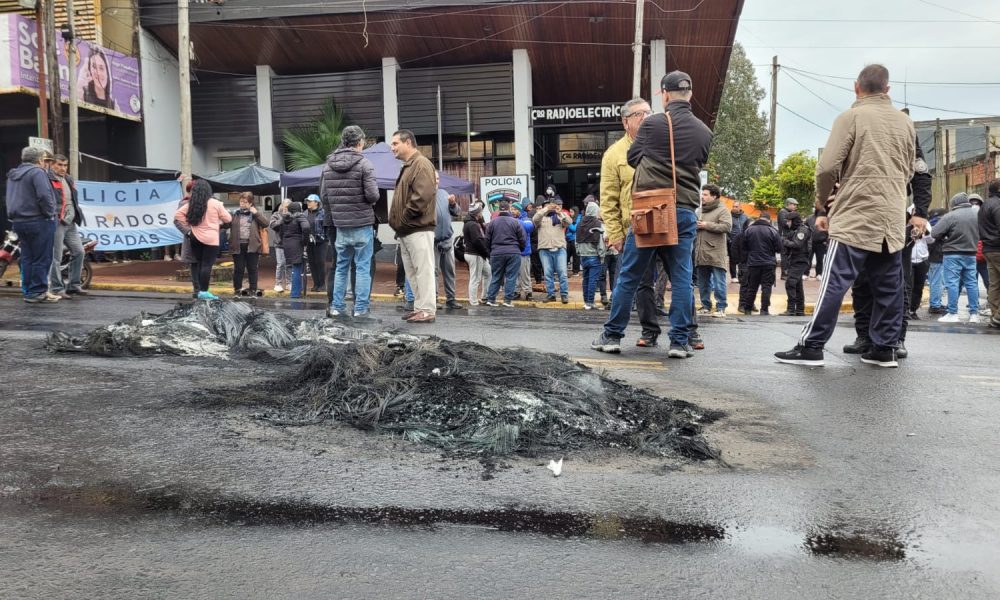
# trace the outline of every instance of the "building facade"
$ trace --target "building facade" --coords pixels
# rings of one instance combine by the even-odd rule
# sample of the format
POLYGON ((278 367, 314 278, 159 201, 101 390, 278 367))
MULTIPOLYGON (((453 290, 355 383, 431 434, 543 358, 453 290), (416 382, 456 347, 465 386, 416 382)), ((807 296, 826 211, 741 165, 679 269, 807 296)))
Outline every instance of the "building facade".
MULTIPOLYGON (((192 89, 195 172, 210 173, 255 161, 281 170, 285 166, 282 138, 287 131, 313 122, 325 102, 331 101, 372 136, 384 140, 400 127, 414 130, 423 152, 447 172, 474 181, 489 175, 528 175, 532 191, 551 181, 569 204, 578 204, 597 181, 602 151, 621 135, 620 106, 631 97, 635 3, 629 2, 578 2, 556 3, 439 0, 410 10, 411 3, 390 0, 346 1, 282 6, 263 0, 227 0, 190 5, 191 37, 195 57, 192 89)), ((647 4, 643 26, 642 95, 652 96, 663 73, 679 67, 695 79, 694 111, 709 124, 713 124, 743 1, 666 0, 647 4)), ((179 168, 179 117, 176 107, 176 1, 140 0, 140 39, 144 92, 145 156, 148 166, 179 168)))

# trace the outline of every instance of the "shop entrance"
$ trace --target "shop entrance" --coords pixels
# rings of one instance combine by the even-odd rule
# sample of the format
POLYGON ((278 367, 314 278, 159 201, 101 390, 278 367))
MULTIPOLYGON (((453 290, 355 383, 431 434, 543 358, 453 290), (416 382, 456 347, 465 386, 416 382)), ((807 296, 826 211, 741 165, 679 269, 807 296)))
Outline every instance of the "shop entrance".
POLYGON ((536 177, 536 193, 543 194, 547 185, 553 185, 563 199, 565 208, 575 207, 581 209, 588 194, 599 195, 601 163, 605 150, 624 134, 620 125, 589 126, 585 128, 549 128, 539 132, 537 138, 542 151, 538 153, 540 165, 536 177))

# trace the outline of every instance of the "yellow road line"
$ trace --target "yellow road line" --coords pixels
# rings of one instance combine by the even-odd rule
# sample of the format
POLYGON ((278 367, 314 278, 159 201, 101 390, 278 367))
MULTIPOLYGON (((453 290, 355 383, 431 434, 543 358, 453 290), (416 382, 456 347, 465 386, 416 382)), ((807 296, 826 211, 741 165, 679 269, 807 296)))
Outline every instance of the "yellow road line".
POLYGON ((606 359, 596 359, 581 357, 572 357, 570 359, 589 366, 616 367, 631 369, 639 369, 668 371, 667 367, 661 362, 657 361, 616 360, 606 359))

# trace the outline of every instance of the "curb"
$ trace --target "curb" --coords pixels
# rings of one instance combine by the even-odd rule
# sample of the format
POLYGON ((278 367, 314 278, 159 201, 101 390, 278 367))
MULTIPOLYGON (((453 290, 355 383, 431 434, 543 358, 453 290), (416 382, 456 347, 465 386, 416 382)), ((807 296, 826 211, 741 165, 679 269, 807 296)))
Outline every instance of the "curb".
MULTIPOLYGON (((93 282, 89 289, 103 291, 132 292, 182 295, 190 298, 190 292, 179 286, 174 286, 151 284, 130 284, 93 282)), ((524 308, 536 308, 548 310, 583 310, 584 303, 577 301, 572 301, 567 304, 559 302, 548 303, 539 301, 514 301, 515 307, 524 308)), ((399 297, 388 294, 371 294, 371 301, 383 303, 394 303, 399 301, 399 297)), ((221 297, 231 297, 231 288, 213 287, 209 289, 221 297)), ((277 299, 290 299, 287 294, 266 290, 263 297, 277 299)), ((846 300, 841 307, 840 313, 854 313, 853 303, 846 300)), ((304 299, 319 299, 327 297, 324 293, 307 292, 304 299)), ((815 308, 815 304, 806 304, 805 311, 807 315, 811 315, 815 308)), ((740 315, 727 313, 727 316, 735 317, 740 315)), ((458 298, 463 301, 468 305, 466 299, 458 298)), ((594 309, 598 314, 602 310, 594 309)))

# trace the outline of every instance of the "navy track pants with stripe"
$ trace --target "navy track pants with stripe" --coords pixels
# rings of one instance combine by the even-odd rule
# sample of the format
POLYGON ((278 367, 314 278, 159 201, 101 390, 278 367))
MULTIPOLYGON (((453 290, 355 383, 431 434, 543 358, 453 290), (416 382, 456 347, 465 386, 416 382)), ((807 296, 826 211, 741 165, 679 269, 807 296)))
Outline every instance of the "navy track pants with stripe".
POLYGON ((866 272, 873 301, 869 334, 874 344, 883 347, 896 347, 902 330, 904 310, 903 293, 902 252, 889 253, 884 246, 882 252, 872 252, 852 247, 832 239, 823 266, 824 276, 812 318, 803 329, 799 342, 802 346, 822 349, 832 336, 837 322, 844 297, 862 271, 866 272))

